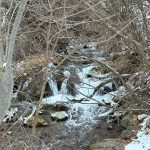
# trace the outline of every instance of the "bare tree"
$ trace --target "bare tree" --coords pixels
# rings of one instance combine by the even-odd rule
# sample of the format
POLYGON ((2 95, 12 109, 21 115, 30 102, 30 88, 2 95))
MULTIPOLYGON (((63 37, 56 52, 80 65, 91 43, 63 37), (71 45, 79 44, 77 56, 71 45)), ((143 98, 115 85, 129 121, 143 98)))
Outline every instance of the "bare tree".
POLYGON ((6 51, 4 50, 2 33, 2 17, 3 19, 2 12, 2 3, 0 3, 0 20, 1 18, 0 26, 1 24, 0 31, 0 125, 4 117, 6 112, 10 106, 11 102, 12 95, 13 91, 13 80, 12 63, 12 58, 13 58, 15 42, 20 23, 23 15, 24 10, 28 0, 22 0, 20 3, 15 20, 11 33, 8 38, 9 38, 6 47, 6 51))

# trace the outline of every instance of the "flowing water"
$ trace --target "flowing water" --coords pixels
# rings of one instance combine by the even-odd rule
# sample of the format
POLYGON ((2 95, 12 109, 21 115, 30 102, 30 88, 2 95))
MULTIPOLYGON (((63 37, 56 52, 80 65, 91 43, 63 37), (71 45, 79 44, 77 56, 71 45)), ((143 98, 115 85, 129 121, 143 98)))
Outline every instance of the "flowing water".
MULTIPOLYGON (((63 73, 65 78, 63 82, 62 83, 61 88, 58 92, 56 81, 55 82, 54 77, 50 77, 49 80, 49 85, 53 92, 53 95, 49 97, 43 99, 43 103, 48 104, 54 105, 58 102, 61 102, 68 103, 69 108, 70 108, 68 112, 69 114, 69 119, 65 122, 66 126, 73 128, 73 127, 77 126, 82 128, 84 124, 84 126, 88 127, 94 123, 96 122, 96 117, 101 116, 104 114, 107 114, 107 110, 108 112, 111 111, 105 108, 106 107, 98 106, 99 102, 102 103, 110 103, 111 106, 114 106, 115 104, 112 100, 114 95, 118 94, 118 91, 113 91, 109 93, 105 94, 99 93, 97 92, 91 99, 90 97, 93 93, 96 87, 105 79, 110 78, 110 73, 105 74, 101 74, 101 72, 99 71, 94 71, 96 70, 92 69, 98 65, 94 63, 90 64, 82 65, 82 67, 79 65, 73 65, 68 63, 68 67, 67 65, 63 73), (75 95, 73 95, 69 94, 67 88, 67 84, 69 80, 70 76, 74 81, 74 87, 76 91, 77 91, 75 95), (76 83, 76 78, 73 77, 75 76, 79 77, 80 81, 80 82, 76 83), (74 72, 72 75, 71 70, 70 72, 71 68, 73 68, 74 72), (94 76, 94 78, 88 76, 89 74, 93 76, 94 76)), ((91 54, 95 57, 96 49, 94 44, 89 50, 91 54)), ((111 90, 112 88, 112 83, 108 83, 107 85, 111 90)), ((97 59, 101 59, 105 60, 105 58, 103 57, 97 57, 97 59)), ((83 55, 85 51, 87 51, 88 50, 84 49, 82 51, 83 55)), ((119 93, 121 92, 120 90, 119 93)))
MULTIPOLYGON (((36 149, 57 150, 88 150, 93 138, 98 140, 102 140, 104 138, 117 137, 118 127, 113 131, 108 131, 107 125, 109 129, 109 124, 105 121, 101 121, 100 118, 107 115, 113 111, 113 108, 117 105, 113 101, 113 97, 124 92, 124 87, 119 87, 116 91, 112 90, 112 84, 111 82, 105 85, 113 91, 105 93, 101 90, 99 90, 93 95, 95 89, 99 84, 105 80, 110 78, 111 74, 110 72, 102 74, 100 70, 94 69, 99 65, 95 63, 82 63, 76 62, 75 63, 73 59, 66 63, 65 67, 61 73, 64 77, 62 84, 58 86, 58 83, 56 79, 54 74, 51 74, 48 78, 48 83, 50 88, 52 92, 52 95, 43 99, 42 104, 48 104, 54 106, 57 102, 67 105, 68 109, 69 110, 65 112, 68 114, 68 120, 61 122, 52 122, 49 115, 45 115, 48 122, 48 127, 38 128, 37 135, 39 139, 43 140, 46 146, 41 148, 41 147, 36 149), (101 106, 100 107, 99 103, 105 104, 109 104, 109 107, 101 106), (97 124, 99 129, 95 131, 97 124), (94 137, 98 135, 98 137, 94 137)), ((90 48, 86 49, 80 49, 80 56, 75 56, 79 58, 81 56, 87 56, 91 57, 107 62, 108 55, 106 58, 103 54, 103 50, 98 52, 96 48, 96 43, 90 45, 90 48)), ((35 107, 31 114, 32 115, 35 111, 35 107)), ((50 64, 50 67, 54 67, 53 64, 50 64)))

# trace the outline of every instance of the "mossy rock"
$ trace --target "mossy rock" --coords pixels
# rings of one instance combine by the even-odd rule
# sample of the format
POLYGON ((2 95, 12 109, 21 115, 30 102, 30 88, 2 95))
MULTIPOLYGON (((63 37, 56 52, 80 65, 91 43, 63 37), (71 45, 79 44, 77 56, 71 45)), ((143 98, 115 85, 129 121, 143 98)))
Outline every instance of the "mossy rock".
POLYGON ((96 66, 92 68, 91 71, 92 72, 94 72, 99 73, 99 72, 103 74, 109 73, 110 72, 107 68, 100 66, 96 66))
POLYGON ((92 68, 91 71, 96 71, 97 72, 101 71, 101 67, 100 66, 96 66, 92 68))
POLYGON ((29 127, 33 127, 33 126, 36 122, 36 127, 43 127, 47 126, 47 122, 40 116, 39 115, 36 119, 35 116, 34 116, 32 117, 27 121, 26 126, 29 127))
POLYGON ((91 144, 89 149, 92 150, 94 150, 94 148, 93 144, 91 144))

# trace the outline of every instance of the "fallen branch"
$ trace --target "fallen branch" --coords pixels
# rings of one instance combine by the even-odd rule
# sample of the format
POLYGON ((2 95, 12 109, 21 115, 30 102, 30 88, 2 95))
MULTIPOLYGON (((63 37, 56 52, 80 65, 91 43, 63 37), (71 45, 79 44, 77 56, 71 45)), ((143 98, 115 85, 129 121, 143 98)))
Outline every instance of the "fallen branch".
MULTIPOLYGON (((110 66, 107 64, 99 60, 93 59, 93 58, 89 60, 94 61, 100 64, 101 66, 106 68, 111 71, 114 75, 118 77, 118 78, 122 83, 123 85, 129 93, 133 90, 130 89, 130 87, 128 87, 122 76, 115 70, 110 66)), ((87 58, 88 60, 90 59, 88 58, 87 58)))
MULTIPOLYGON (((90 97, 92 98, 98 90, 106 84, 112 82, 117 79, 118 79, 118 76, 115 77, 106 79, 98 85, 95 89, 93 93, 90 97)), ((120 75, 122 78, 127 77, 131 76, 129 75, 131 74, 123 74, 125 75, 120 75)))

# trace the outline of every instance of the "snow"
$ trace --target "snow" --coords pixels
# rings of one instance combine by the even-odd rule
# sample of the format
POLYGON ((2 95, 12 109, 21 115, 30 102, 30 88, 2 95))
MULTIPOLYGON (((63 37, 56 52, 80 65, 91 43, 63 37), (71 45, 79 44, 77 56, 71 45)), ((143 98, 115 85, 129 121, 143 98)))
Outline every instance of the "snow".
POLYGON ((139 150, 150 150, 150 130, 147 126, 147 122, 149 125, 150 121, 149 123, 150 119, 150 117, 148 116, 141 125, 142 125, 142 129, 137 133, 137 139, 134 139, 132 142, 125 146, 125 150, 134 150, 132 149, 139 150))
POLYGON ((11 120, 14 115, 18 110, 18 108, 12 108, 9 110, 7 110, 5 117, 3 120, 3 122, 7 122, 7 120, 10 121, 11 121, 11 120))
POLYGON ((101 117, 106 116, 112 113, 110 112, 113 112, 113 109, 108 110, 110 111, 106 111, 104 110, 106 109, 102 110, 101 114, 98 115, 98 117, 101 117))
POLYGON ((32 112, 31 113, 28 117, 22 118, 22 115, 20 118, 21 121, 23 119, 24 120, 24 124, 27 124, 28 120, 32 118, 33 117, 35 113, 37 108, 36 107, 36 106, 32 104, 30 105, 32 108, 32 112))

